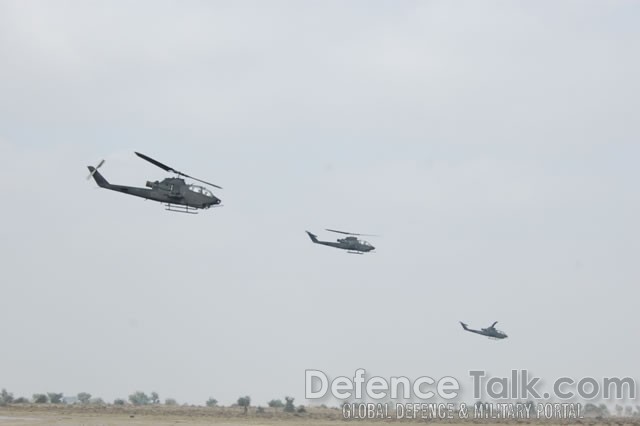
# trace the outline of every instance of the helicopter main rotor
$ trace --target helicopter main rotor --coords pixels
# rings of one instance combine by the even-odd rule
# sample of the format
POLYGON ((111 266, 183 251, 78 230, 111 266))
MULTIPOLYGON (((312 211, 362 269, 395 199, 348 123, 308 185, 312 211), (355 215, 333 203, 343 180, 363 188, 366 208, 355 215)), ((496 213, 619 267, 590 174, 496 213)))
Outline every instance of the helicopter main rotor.
POLYGON ((168 172, 172 172, 180 176, 183 176, 197 181, 217 188, 222 190, 222 187, 214 184, 188 175, 179 171, 156 160, 152 158, 138 152, 135 152, 136 155, 141 158, 162 169, 168 172))
POLYGON ((324 229, 327 231, 341 234, 355 236, 366 236, 375 237, 379 235, 371 234, 361 234, 349 232, 342 231, 330 229, 324 229))

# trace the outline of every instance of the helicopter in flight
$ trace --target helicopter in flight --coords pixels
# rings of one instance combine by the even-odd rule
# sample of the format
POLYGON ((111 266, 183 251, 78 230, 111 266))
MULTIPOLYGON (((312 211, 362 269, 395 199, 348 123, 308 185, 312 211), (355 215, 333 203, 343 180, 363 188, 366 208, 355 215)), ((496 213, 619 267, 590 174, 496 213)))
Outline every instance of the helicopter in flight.
POLYGON ((172 168, 143 154, 135 152, 137 156, 166 171, 174 173, 178 176, 163 179, 162 181, 146 182, 146 188, 110 184, 97 170, 106 162, 102 159, 96 167, 88 166, 90 173, 86 179, 94 178, 99 187, 159 202, 164 203, 167 210, 176 212, 196 214, 198 209, 206 209, 219 206, 221 202, 212 192, 203 186, 186 183, 182 176, 221 189, 221 187, 216 185, 193 177, 172 168))
POLYGON ((362 254, 373 251, 375 247, 366 241, 358 239, 357 236, 374 236, 367 234, 359 234, 335 230, 330 229, 326 229, 326 231, 347 235, 347 237, 337 239, 337 242, 324 241, 318 240, 317 236, 309 231, 305 231, 309 236, 313 243, 346 250, 350 253, 355 254, 362 254))
POLYGON ((507 334, 495 328, 497 321, 487 328, 483 328, 480 330, 474 330, 467 327, 467 324, 460 322, 464 330, 489 337, 493 339, 503 339, 508 337, 507 334))

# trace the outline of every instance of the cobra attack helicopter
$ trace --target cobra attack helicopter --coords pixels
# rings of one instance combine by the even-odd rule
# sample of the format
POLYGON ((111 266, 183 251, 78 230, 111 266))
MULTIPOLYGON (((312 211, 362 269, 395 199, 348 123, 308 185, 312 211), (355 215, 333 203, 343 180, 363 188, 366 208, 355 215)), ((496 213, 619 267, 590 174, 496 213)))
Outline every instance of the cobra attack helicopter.
POLYGON ((212 192, 203 186, 186 183, 182 176, 221 189, 220 186, 198 179, 176 170, 141 153, 135 152, 137 156, 166 171, 175 173, 177 177, 166 178, 161 181, 146 182, 146 188, 110 184, 97 170, 106 162, 102 159, 96 167, 88 166, 90 173, 87 179, 93 178, 100 187, 111 190, 159 202, 164 203, 167 210, 176 212, 196 214, 198 209, 206 209, 219 206, 221 202, 212 192))
POLYGON ((480 330, 474 330, 467 327, 467 324, 460 322, 464 330, 489 337, 493 339, 503 339, 508 337, 507 334, 495 328, 497 321, 487 328, 483 328, 480 330))
POLYGON ((375 247, 366 241, 358 239, 357 236, 374 236, 367 234, 359 234, 335 230, 330 229, 326 229, 326 231, 348 235, 345 238, 337 239, 337 242, 324 241, 318 240, 317 236, 309 231, 305 231, 309 236, 313 243, 337 248, 346 250, 350 253, 355 254, 362 254, 373 251, 375 247))

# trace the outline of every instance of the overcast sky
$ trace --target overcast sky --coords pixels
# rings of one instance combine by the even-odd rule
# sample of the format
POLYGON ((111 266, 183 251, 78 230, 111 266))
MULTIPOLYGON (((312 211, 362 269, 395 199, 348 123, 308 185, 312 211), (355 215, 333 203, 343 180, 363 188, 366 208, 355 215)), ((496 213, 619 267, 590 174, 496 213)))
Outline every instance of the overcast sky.
POLYGON ((256 405, 288 395, 304 400, 304 369, 321 369, 334 378, 364 367, 372 376, 456 376, 469 389, 468 369, 484 369, 497 376, 522 367, 550 381, 559 376, 638 376, 639 220, 640 3, 629 1, 350 1, 184 1, 14 1, 0 1, 0 179, 4 184, 1 218, 0 385, 18 396, 39 392, 90 393, 109 401, 142 390, 200 405, 211 395, 226 405, 247 394, 256 405), (166 212, 160 204, 100 189, 86 179, 86 166, 107 159, 101 171, 110 182, 138 186, 168 175, 133 155, 142 152, 185 172, 225 187, 214 191, 225 206, 192 216, 166 212), (375 254, 357 256, 309 242, 305 229, 332 240, 325 227, 377 234, 375 254), (497 321, 510 338, 499 342, 461 331, 460 319, 479 329, 497 321))

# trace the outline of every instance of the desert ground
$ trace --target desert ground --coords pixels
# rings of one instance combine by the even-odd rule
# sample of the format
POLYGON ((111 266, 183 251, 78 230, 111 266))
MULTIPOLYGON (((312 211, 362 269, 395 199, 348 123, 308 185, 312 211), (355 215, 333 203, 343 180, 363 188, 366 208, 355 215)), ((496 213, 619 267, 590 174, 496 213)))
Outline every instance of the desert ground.
POLYGON ((312 408, 301 414, 290 414, 268 409, 263 412, 252 409, 246 414, 239 408, 225 408, 146 406, 142 407, 128 406, 78 406, 21 404, 0 407, 0 426, 113 426, 120 425, 157 426, 180 425, 192 426, 209 425, 232 426, 245 425, 250 426, 283 424, 288 425, 323 426, 350 423, 364 426, 386 424, 415 424, 446 425, 450 426, 468 424, 500 424, 505 425, 528 424, 561 425, 573 424, 592 425, 602 424, 615 425, 640 425, 640 418, 630 418, 612 417, 601 419, 588 418, 570 421, 555 420, 549 421, 500 421, 480 420, 454 421, 396 420, 344 420, 340 411, 335 409, 312 408))

